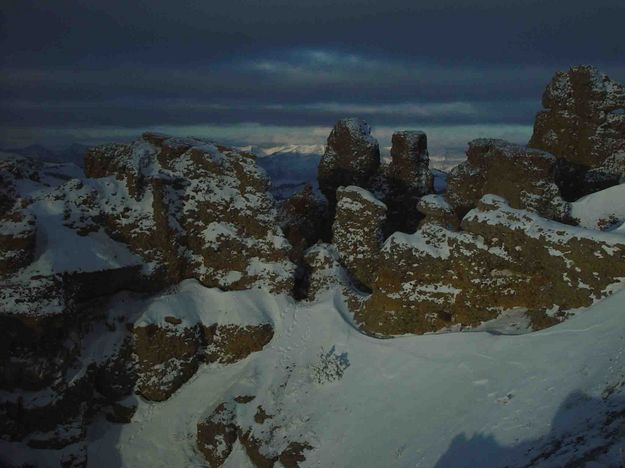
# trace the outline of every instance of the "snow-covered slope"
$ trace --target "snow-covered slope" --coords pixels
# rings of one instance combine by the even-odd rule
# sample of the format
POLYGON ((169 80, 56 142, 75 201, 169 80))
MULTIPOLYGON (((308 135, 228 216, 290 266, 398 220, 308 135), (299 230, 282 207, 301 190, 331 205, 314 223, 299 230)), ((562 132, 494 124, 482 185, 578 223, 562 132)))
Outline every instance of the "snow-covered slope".
POLYGON ((592 229, 612 230, 623 231, 623 224, 625 221, 625 183, 623 183, 586 196, 571 204, 571 215, 578 220, 581 226, 592 229))
MULTIPOLYGON (((165 403, 142 402, 129 425, 114 425, 101 418, 89 431, 89 467, 127 466, 131 467, 204 466, 205 462, 195 447, 196 423, 222 402, 239 395, 256 395, 251 403, 237 407, 239 423, 250 423, 255 435, 267 441, 267 449, 279 449, 285 439, 304 440, 314 448, 306 451, 303 466, 526 466, 532 462, 537 466, 581 466, 586 456, 607 467, 622 464, 623 432, 625 401, 625 291, 619 292, 568 321, 544 331, 518 336, 491 334, 484 332, 440 334, 380 340, 362 335, 353 326, 342 297, 334 290, 312 304, 297 304, 282 296, 269 301, 253 292, 206 293, 194 307, 224 307, 226 300, 241 307, 261 307, 275 325, 274 340, 263 350, 234 365, 206 365, 165 403), (254 423, 253 416, 260 405, 270 417, 265 423, 254 423)), ((18 459, 46 466, 46 451, 31 452, 3 443, 2 450, 18 459)), ((251 466, 244 451, 237 443, 225 466, 251 466)), ((190 299, 188 288, 181 290, 181 304, 190 299)), ((148 304, 139 301, 125 306, 140 309, 148 304)))
MULTIPOLYGON (((622 425, 625 394, 625 291, 621 291, 567 322, 542 332, 519 336, 494 335, 483 332, 430 335, 381 341, 359 334, 351 324, 341 297, 331 294, 311 305, 297 305, 285 299, 272 303, 263 302, 276 327, 274 340, 266 349, 233 366, 206 365, 168 401, 161 403, 141 402, 131 424, 120 426, 101 421, 90 431, 90 466, 202 466, 203 460, 195 448, 195 427, 198 420, 222 401, 240 394, 257 395, 248 411, 261 405, 279 427, 269 445, 280 446, 282 436, 302 438, 315 448, 306 452, 305 466, 435 466, 524 466, 543 453, 545 459, 538 458, 538 466, 560 466, 581 459, 594 448, 608 444, 605 455, 595 451, 595 456, 613 466, 622 461, 623 436, 610 433, 610 421, 622 425), (329 350, 346 364, 342 378, 318 380, 316 370, 329 350)), ((245 466, 250 464, 242 449, 235 449, 225 466, 245 466)), ((226 293, 236 303, 250 292, 226 293)), ((210 298, 203 306, 211 308, 210 298)))

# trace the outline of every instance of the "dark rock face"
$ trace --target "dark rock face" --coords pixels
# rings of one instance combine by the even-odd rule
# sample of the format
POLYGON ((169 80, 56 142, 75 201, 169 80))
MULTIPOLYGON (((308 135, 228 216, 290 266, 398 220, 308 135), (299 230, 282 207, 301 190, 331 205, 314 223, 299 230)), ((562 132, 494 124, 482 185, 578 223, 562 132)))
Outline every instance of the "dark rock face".
POLYGON ((318 179, 320 191, 324 194, 330 203, 332 208, 336 202, 336 191, 338 187, 352 185, 367 187, 371 178, 376 174, 380 165, 380 155, 378 142, 371 135, 371 130, 369 126, 364 120, 355 118, 346 118, 338 121, 328 137, 326 149, 318 168, 318 179))
POLYGON ((409 232, 415 232, 420 216, 417 206, 420 197, 433 191, 433 179, 429 167, 429 154, 427 148, 427 138, 425 132, 415 131, 401 131, 393 133, 392 138, 391 156, 392 160, 386 172, 386 176, 388 188, 388 193, 384 196, 384 200, 388 207, 388 221, 387 232, 391 233, 396 231, 409 232))
POLYGON ((563 318, 566 310, 589 306, 593 301, 606 295, 606 288, 625 274, 625 243, 621 236, 582 229, 547 220, 527 211, 511 208, 502 198, 489 195, 482 198, 477 207, 463 218, 460 232, 454 232, 435 224, 427 223, 413 235, 397 233, 386 240, 379 257, 379 267, 372 286, 373 291, 355 314, 366 332, 381 335, 428 332, 454 325, 470 326, 496 317, 504 310, 523 307, 536 329, 552 325, 563 318))
POLYGON ((331 233, 331 221, 327 203, 318 195, 314 193, 311 185, 307 184, 302 191, 296 193, 279 204, 278 213, 279 224, 285 236, 292 246, 291 258, 294 263, 301 264, 305 250, 320 240, 330 241, 331 233))
POLYGON ((335 220, 333 226, 333 241, 339 253, 340 260, 346 267, 358 284, 367 288, 372 284, 383 239, 383 228, 386 218, 386 205, 377 199, 369 192, 359 187, 350 186, 337 189, 337 203, 335 220))
POLYGON ((558 175, 557 182, 567 200, 572 201, 586 194, 606 188, 617 183, 625 171, 625 87, 609 78, 592 67, 586 66, 576 66, 565 72, 557 72, 543 94, 542 102, 545 109, 537 114, 529 146, 550 152, 558 158, 558 175))
POLYGON ((555 182, 556 158, 552 155, 543 151, 532 149, 495 139, 479 139, 470 141, 467 152, 467 160, 452 170, 448 179, 447 199, 456 212, 462 215, 476 206, 481 197, 487 194, 494 194, 504 197, 512 207, 534 211, 547 218, 561 220, 566 219, 568 207, 562 198, 555 182))

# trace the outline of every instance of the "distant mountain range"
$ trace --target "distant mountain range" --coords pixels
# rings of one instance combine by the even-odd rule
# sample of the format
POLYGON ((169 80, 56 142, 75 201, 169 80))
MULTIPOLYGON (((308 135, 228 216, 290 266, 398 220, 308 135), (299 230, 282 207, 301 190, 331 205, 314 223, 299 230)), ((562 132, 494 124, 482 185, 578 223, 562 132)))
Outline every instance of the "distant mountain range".
POLYGON ((68 147, 58 150, 52 150, 41 145, 35 144, 23 147, 15 148, 2 148, 1 151, 31 157, 42 161, 51 162, 68 162, 73 163, 80 167, 84 167, 84 158, 86 151, 89 147, 85 145, 75 143, 68 146, 68 147))

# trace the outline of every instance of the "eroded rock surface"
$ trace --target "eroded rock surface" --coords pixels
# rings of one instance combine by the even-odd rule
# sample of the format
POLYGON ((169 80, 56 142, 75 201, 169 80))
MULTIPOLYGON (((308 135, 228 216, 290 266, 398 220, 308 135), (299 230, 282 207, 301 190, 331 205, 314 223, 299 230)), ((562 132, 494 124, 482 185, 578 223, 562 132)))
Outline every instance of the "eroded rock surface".
POLYGON ((591 66, 574 66, 566 72, 557 72, 543 94, 542 103, 545 109, 537 114, 531 139, 529 145, 549 152, 557 156, 559 162, 558 183, 565 198, 571 202, 583 195, 606 188, 617 183, 625 172, 625 86, 612 80, 591 66))
POLYGON ((171 284, 192 276, 208 286, 229 289, 245 289, 260 285, 276 292, 288 292, 293 288, 295 267, 289 260, 290 246, 278 225, 273 199, 268 193, 268 180, 256 167, 253 156, 209 141, 186 138, 171 138, 163 135, 145 134, 143 138, 127 145, 105 145, 91 150, 86 154, 85 171, 89 177, 102 179, 97 188, 73 187, 81 195, 74 198, 79 210, 69 209, 67 225, 75 229, 94 230, 102 221, 112 237, 122 241, 148 261, 153 262, 156 274, 164 276, 166 282, 171 284))
POLYGON ((625 275, 625 242, 621 236, 587 230, 546 220, 531 212, 511 208, 502 198, 490 195, 482 198, 477 208, 469 212, 462 221, 462 232, 453 232, 435 224, 426 224, 413 235, 397 233, 388 238, 381 251, 380 265, 372 285, 373 292, 356 314, 366 332, 387 335, 433 331, 455 325, 470 326, 496 317, 505 309, 524 308, 537 329, 556 323, 569 310, 590 305, 595 300, 609 294, 609 287, 625 275))
POLYGON ((355 118, 346 118, 338 121, 328 137, 326 149, 318 168, 318 179, 320 191, 324 194, 330 203, 331 207, 336 203, 336 191, 338 187, 353 185, 363 187, 368 187, 370 179, 376 174, 380 165, 380 155, 378 142, 371 136, 371 128, 364 120, 355 118))
POLYGON ((476 206, 481 197, 487 194, 494 194, 506 198, 512 207, 534 211, 547 218, 562 220, 567 218, 568 207, 560 195, 560 191, 555 183, 556 157, 543 151, 532 149, 495 139, 478 139, 470 142, 467 151, 467 160, 452 170, 449 175, 448 182, 447 200, 461 216, 476 206))
POLYGON ((383 239, 383 229, 386 218, 386 205, 377 199, 369 192, 359 187, 353 186, 341 187, 337 190, 337 203, 335 220, 333 226, 333 242, 338 251, 341 262, 345 265, 356 281, 362 286, 369 287, 373 281, 379 254, 383 239))

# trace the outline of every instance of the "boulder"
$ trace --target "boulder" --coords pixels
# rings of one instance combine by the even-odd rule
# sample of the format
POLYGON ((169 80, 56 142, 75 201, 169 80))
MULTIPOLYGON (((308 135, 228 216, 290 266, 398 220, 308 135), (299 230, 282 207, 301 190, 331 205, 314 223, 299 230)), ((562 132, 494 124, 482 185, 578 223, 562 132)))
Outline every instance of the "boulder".
POLYGON ((377 199, 369 192, 357 186, 348 186, 337 189, 337 203, 335 220, 333 226, 333 242, 338 251, 340 260, 356 281, 357 285, 367 288, 372 284, 383 239, 383 229, 386 218, 386 205, 377 199))
POLYGON ((461 216, 476 206, 483 195, 490 194, 499 195, 507 200, 513 208, 532 210, 547 218, 559 220, 567 219, 569 207, 562 198, 555 182, 556 158, 547 152, 509 143, 503 140, 491 139, 478 139, 470 142, 467 151, 467 160, 452 170, 448 179, 447 200, 457 213, 461 216))
POLYGON ((371 178, 376 174, 380 165, 380 155, 378 142, 372 137, 370 127, 364 120, 356 118, 347 118, 337 121, 328 138, 326 149, 320 161, 317 176, 320 190, 327 198, 332 208, 336 202, 336 191, 338 187, 352 185, 367 187, 371 178))
POLYGON ((379 256, 379 268, 371 286, 373 291, 355 314, 365 332, 382 336, 436 331, 451 326, 472 326, 497 317, 504 311, 519 308, 525 311, 535 329, 551 325, 565 317, 566 311, 588 306, 609 293, 609 288, 625 275, 625 241, 622 236, 574 227, 547 220, 530 211, 514 209, 500 197, 489 195, 483 197, 476 208, 468 213, 462 221, 460 232, 454 232, 435 224, 427 223, 414 234, 395 233, 386 240, 379 256))
POLYGON ((533 134, 529 142, 529 146, 550 152, 558 158, 558 175, 557 182, 567 200, 572 201, 586 194, 606 188, 619 182, 625 170, 625 86, 612 80, 591 66, 575 66, 564 72, 556 73, 546 88, 542 98, 543 110, 538 113, 535 120, 533 134))

